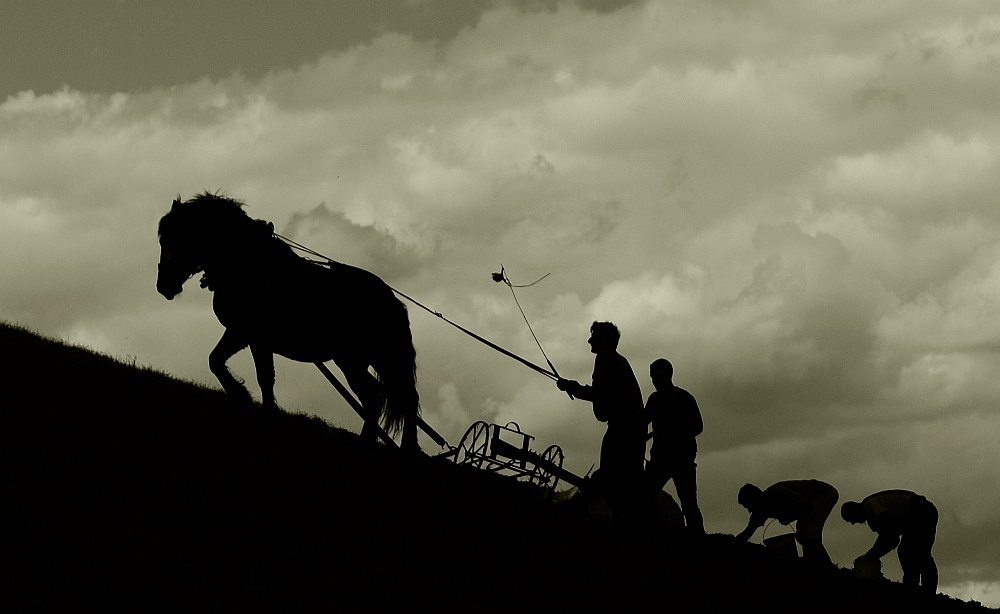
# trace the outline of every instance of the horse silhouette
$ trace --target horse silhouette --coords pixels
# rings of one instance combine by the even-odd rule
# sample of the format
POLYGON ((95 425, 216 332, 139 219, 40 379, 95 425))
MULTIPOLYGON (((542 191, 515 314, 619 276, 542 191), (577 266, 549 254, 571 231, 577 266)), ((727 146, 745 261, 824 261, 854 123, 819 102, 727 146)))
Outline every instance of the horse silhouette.
POLYGON ((278 408, 274 396, 274 353, 299 362, 335 361, 368 414, 362 436, 373 436, 377 429, 368 427, 381 420, 390 435, 402 431, 401 448, 407 452, 419 451, 416 434, 419 409, 415 370, 415 353, 406 309, 387 284, 371 272, 340 263, 318 263, 298 256, 291 247, 275 235, 271 223, 249 217, 238 200, 206 192, 186 201, 174 200, 169 212, 160 219, 158 230, 161 251, 156 290, 169 300, 181 293, 184 283, 198 272, 204 273, 200 285, 214 292, 213 308, 225 332, 209 356, 210 368, 228 395, 239 404, 251 406, 251 394, 226 366, 228 359, 248 346, 252 354, 265 408, 278 408))

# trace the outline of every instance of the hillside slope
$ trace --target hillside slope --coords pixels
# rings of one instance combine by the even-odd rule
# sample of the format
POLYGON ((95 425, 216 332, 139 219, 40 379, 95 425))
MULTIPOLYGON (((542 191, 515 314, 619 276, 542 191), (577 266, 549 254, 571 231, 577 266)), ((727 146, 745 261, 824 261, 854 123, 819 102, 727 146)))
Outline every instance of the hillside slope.
POLYGON ((642 540, 620 538, 609 526, 581 516, 571 504, 544 504, 530 486, 435 459, 405 464, 383 449, 362 443, 355 435, 302 415, 252 416, 234 412, 221 392, 193 385, 0 324, 0 362, 5 391, 0 403, 3 495, 2 566, 4 611, 103 611, 125 607, 133 611, 298 611, 344 607, 373 610, 420 606, 466 611, 640 609, 716 612, 734 609, 785 611, 973 612, 987 609, 945 597, 924 598, 905 593, 897 583, 877 585, 853 579, 845 569, 819 578, 792 565, 770 562, 758 546, 730 555, 721 550, 730 536, 716 535, 696 545, 665 529, 642 540))

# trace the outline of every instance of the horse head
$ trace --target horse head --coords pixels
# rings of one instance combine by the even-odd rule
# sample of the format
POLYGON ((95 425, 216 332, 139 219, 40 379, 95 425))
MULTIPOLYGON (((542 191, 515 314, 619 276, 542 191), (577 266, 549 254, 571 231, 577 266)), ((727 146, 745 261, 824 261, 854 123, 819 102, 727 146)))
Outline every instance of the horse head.
MULTIPOLYGON (((157 282, 157 291, 169 300, 181 292, 183 285, 190 277, 209 268, 217 267, 226 259, 248 251, 257 252, 273 237, 273 225, 260 220, 253 220, 243 210, 244 202, 209 192, 203 192, 186 201, 181 201, 179 197, 174 200, 168 213, 161 218, 158 229, 161 252, 157 282)), ((218 284, 217 271, 213 271, 212 280, 218 284)), ((205 282, 202 287, 210 287, 205 282)))
POLYGON ((156 284, 157 291, 169 300, 181 293, 185 282, 202 269, 197 260, 189 238, 182 237, 183 225, 178 217, 182 215, 181 209, 183 205, 179 199, 175 199, 172 204, 171 209, 161 220, 159 226, 160 260, 158 264, 158 274, 156 284))

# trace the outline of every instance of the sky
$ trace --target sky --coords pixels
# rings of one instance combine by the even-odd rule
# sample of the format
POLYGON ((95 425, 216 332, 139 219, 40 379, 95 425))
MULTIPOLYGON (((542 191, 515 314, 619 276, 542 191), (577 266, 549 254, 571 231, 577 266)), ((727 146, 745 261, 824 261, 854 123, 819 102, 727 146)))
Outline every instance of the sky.
MULTIPOLYGON (((561 376, 588 383, 594 362, 586 342, 591 321, 612 320, 645 395, 652 391, 647 365, 660 356, 675 363, 675 383, 696 396, 707 426, 698 440, 699 497, 709 532, 739 532, 749 516, 735 501, 739 486, 813 477, 835 485, 843 502, 893 487, 925 494, 941 511, 935 552, 945 593, 1000 607, 1000 379, 1000 96, 1000 10, 989 0, 914 1, 530 0, 198 1, 3 1, 0 50, 0 319, 214 387, 206 358, 223 330, 211 310, 211 294, 193 282, 170 303, 156 293, 157 223, 174 198, 214 190, 245 201, 250 216, 271 221, 280 233, 337 260, 372 270, 392 286, 530 361, 545 363, 508 288, 490 278, 502 265, 514 284, 549 276, 516 295, 541 345, 561 376)), ((410 305, 423 417, 455 445, 472 422, 519 423, 537 451, 558 443, 570 470, 584 475, 597 462, 603 429, 586 402, 571 400, 549 380, 410 305)), ((312 365, 276 360, 278 404, 356 431, 362 424, 312 365)), ((834 562, 847 566, 875 540, 867 527, 849 525, 833 514, 824 537, 834 562)), ((255 393, 253 363, 245 351, 229 363, 255 393)), ((888 577, 901 578, 893 553, 882 560, 888 577)), ((788 530, 773 523, 767 537, 788 530)))

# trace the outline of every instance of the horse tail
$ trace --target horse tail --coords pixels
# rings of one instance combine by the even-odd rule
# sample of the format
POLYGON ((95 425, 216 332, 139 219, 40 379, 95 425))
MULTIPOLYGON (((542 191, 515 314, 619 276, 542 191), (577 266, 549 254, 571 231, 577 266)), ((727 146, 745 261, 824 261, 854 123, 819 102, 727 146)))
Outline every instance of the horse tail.
POLYGON ((386 431, 392 436, 400 431, 407 417, 414 421, 419 414, 419 397, 416 386, 416 352, 413 342, 406 306, 387 288, 390 296, 386 304, 386 310, 380 322, 381 336, 373 363, 377 378, 383 386, 383 404, 381 412, 381 420, 386 431))

